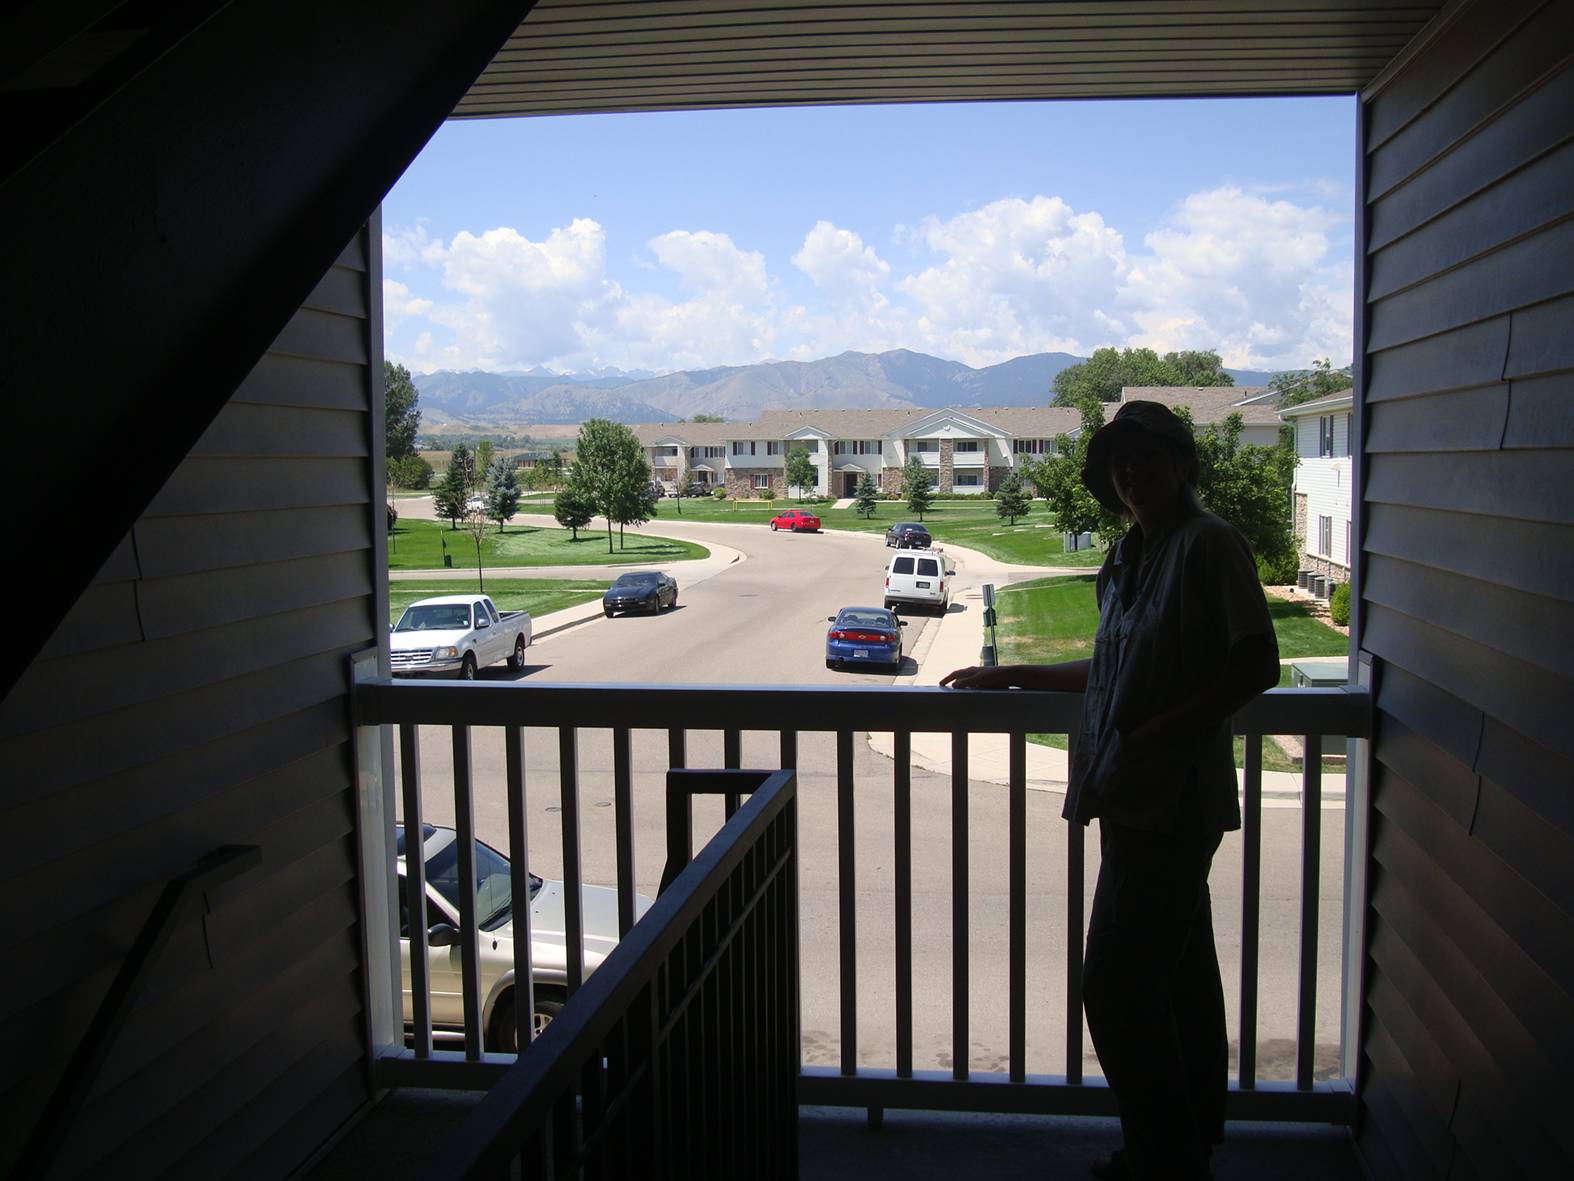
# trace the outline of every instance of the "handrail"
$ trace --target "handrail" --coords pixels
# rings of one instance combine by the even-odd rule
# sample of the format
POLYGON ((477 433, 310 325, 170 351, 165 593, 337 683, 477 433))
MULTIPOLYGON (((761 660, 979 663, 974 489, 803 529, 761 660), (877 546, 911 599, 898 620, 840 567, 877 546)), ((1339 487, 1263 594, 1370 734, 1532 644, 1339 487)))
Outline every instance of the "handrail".
MULTIPOLYGON (((789 880, 790 898, 796 898, 795 827, 796 777, 791 770, 752 773, 756 790, 686 867, 532 1045, 509 1069, 450 1138, 425 1176, 432 1179, 475 1178, 501 1175, 535 1128, 550 1120, 563 1095, 579 1084, 592 1059, 607 1071, 603 1057, 619 1023, 638 1005, 654 1013, 650 990, 668 956, 684 943, 710 903, 779 817, 791 822, 787 844, 776 853, 789 880)), ((796 936, 790 941, 783 1009, 792 1017, 793 1057, 790 1065, 796 1074, 796 936)), ((780 917, 797 925, 790 910, 780 917)))
POLYGON ((258 865, 262 861, 259 846, 220 846, 167 881, 66 1067, 16 1163, 15 1177, 45 1177, 128 1017, 146 972, 167 944, 177 923, 197 895, 258 865))
MULTIPOLYGON (((832 687, 663 685, 657 693, 649 685, 397 681, 387 677, 355 685, 357 716, 362 725, 413 724, 492 726, 528 725, 642 729, 752 729, 826 731, 847 729, 851 722, 861 731, 1004 733, 1075 733, 1083 695, 1021 690, 963 691, 933 687, 832 687)), ((1247 704, 1232 720, 1236 734, 1304 734, 1310 731, 1360 738, 1370 734, 1370 697, 1363 687, 1272 689, 1247 704)))

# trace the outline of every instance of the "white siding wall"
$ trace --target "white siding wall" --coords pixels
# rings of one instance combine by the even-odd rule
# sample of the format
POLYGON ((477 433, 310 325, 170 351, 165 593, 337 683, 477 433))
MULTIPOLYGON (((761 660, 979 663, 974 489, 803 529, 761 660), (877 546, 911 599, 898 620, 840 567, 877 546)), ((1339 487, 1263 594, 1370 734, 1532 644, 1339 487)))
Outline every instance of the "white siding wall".
POLYGON ((1350 564, 1347 523, 1351 520, 1352 461, 1349 455, 1349 412, 1334 415, 1334 457, 1318 457, 1319 416, 1309 415, 1296 420, 1296 447, 1298 462, 1293 488, 1307 497, 1305 552, 1346 565, 1350 564), (1318 521, 1323 515, 1333 518, 1332 541, 1329 554, 1320 554, 1318 521))

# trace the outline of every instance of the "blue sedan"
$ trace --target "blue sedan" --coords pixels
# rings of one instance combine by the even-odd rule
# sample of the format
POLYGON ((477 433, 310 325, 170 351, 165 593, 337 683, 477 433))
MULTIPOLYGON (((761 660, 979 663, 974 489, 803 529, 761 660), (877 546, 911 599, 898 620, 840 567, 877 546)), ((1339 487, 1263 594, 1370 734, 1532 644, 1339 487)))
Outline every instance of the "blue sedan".
POLYGON ((826 666, 835 670, 847 664, 873 664, 889 666, 892 671, 899 669, 902 663, 903 634, 901 629, 908 625, 890 610, 869 607, 848 607, 840 610, 838 614, 827 618, 832 625, 826 635, 826 666))

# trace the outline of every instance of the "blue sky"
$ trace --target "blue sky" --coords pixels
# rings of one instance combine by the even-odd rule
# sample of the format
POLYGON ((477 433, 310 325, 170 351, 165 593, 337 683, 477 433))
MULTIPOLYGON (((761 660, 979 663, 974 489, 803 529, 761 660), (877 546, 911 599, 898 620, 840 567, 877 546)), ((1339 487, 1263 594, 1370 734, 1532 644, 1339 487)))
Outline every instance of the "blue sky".
POLYGON ((668 113, 448 122, 387 196, 383 209, 387 354, 415 369, 683 369, 906 347, 978 366, 1041 350, 1086 354, 1103 345, 1218 349, 1236 368, 1299 368, 1324 355, 1340 366, 1350 360, 1353 244, 1354 99, 923 105, 668 113))

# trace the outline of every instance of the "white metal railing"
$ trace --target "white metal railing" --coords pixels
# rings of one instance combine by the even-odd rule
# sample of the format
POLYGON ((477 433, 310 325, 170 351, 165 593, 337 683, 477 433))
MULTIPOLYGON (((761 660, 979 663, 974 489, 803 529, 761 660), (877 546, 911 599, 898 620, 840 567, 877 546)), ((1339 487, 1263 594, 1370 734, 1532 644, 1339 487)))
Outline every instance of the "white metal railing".
MULTIPOLYGON (((354 689, 358 725, 396 729, 406 824, 419 823, 422 801, 418 727, 447 727, 452 748, 454 812, 462 850, 474 844, 474 790, 469 741, 476 727, 503 732, 510 849, 528 849, 523 727, 556 729, 570 993, 583 981, 583 919, 578 906, 581 858, 579 731, 611 729, 611 769, 620 929, 628 931, 634 911, 631 730, 666 730, 668 767, 685 768, 690 731, 720 731, 723 767, 740 768, 743 732, 774 732, 780 768, 798 768, 799 733, 834 734, 840 1059, 835 1067, 805 1066, 800 1081, 801 1102, 852 1106, 1112 1114, 1113 1101, 1099 1079, 1085 1079, 1081 986, 1085 904, 1086 829, 1066 825, 1064 1068, 1058 1075, 1027 1073, 1027 733, 1075 734, 1081 702, 1079 695, 932 689, 567 685, 369 681, 354 689), (969 738, 978 734, 1006 734, 1009 754, 1006 868, 1008 885, 1007 1070, 999 1075, 970 1071, 969 1061, 969 738), (950 770, 952 1070, 914 1069, 913 988, 912 735, 949 734, 950 770), (893 874, 895 1060, 879 1068, 859 1065, 856 849, 860 841, 858 797, 876 786, 855 781, 855 734, 892 732, 893 874)), ((1239 1065, 1229 1102, 1230 1118, 1303 1119, 1339 1123, 1354 1117, 1349 1081, 1315 1082, 1313 1064, 1317 995, 1323 741, 1330 737, 1365 738, 1371 702, 1364 688, 1272 690, 1245 707, 1234 725, 1245 736, 1239 1002, 1239 1065), (1263 793, 1262 736, 1299 735, 1306 749, 1301 779, 1301 874, 1295 1069, 1293 1083, 1262 1082, 1257 1066, 1263 793)), ((489 1086, 513 1057, 490 1054, 483 1047, 473 914, 464 914, 461 931, 466 1023, 463 1053, 435 1050, 421 975, 415 977, 413 1046, 380 1066, 385 1081, 455 1086, 489 1086)), ((515 938, 516 979, 530 987, 529 931, 515 938)), ((412 968, 426 962, 425 926, 412 918, 412 968)), ((523 1045, 531 1010, 528 1000, 514 1005, 523 1045)), ((524 896, 524 858, 513 858, 516 896, 524 896)), ((409 875, 412 902, 418 901, 418 873, 409 875)))

